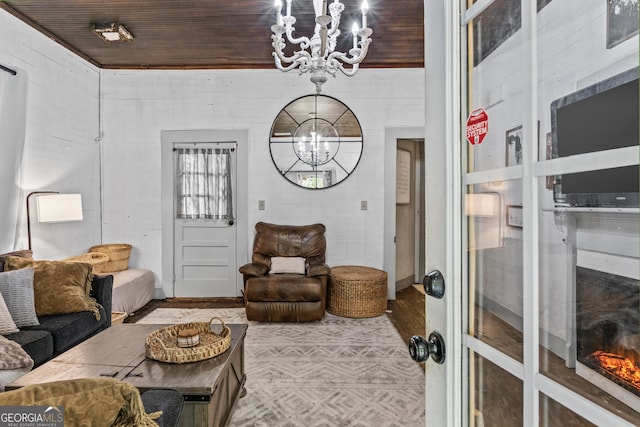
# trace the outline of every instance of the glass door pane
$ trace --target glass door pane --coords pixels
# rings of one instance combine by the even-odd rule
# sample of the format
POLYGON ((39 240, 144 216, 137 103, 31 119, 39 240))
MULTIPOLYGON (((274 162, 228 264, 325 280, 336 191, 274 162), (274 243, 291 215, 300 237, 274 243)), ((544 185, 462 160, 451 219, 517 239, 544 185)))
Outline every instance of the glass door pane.
POLYGON ((470 374, 471 380, 475 385, 473 396, 473 408, 470 425, 500 427, 508 427, 519 426, 523 425, 522 406, 522 382, 496 364, 472 352, 470 358, 473 368, 470 374))
POLYGON ((522 232, 522 208, 520 199, 514 196, 521 194, 521 179, 468 186, 468 192, 465 198, 465 208, 468 226, 468 265, 469 313, 470 319, 469 334, 522 363, 522 303, 522 263, 523 255, 522 232))
POLYGON ((559 426, 568 427, 596 427, 596 425, 588 421, 584 418, 572 411, 568 409, 546 395, 542 394, 540 401, 540 426, 545 427, 555 427, 559 426))
MULTIPOLYGON (((479 2, 483 8, 463 27, 462 46, 462 134, 461 147, 464 190, 463 201, 463 245, 466 264, 466 307, 468 311, 466 344, 469 348, 467 363, 469 383, 469 425, 514 426, 523 424, 523 256, 523 213, 522 182, 524 139, 523 131, 524 99, 522 75, 525 67, 520 59, 523 47, 520 2, 497 0, 493 2, 479 2)), ((471 0, 463 5, 469 6, 468 14, 478 9, 471 0)))
MULTIPOLYGON (((552 408, 562 407, 573 408, 582 397, 636 426, 640 416, 640 238, 638 146, 638 3, 620 0, 554 1, 547 3, 537 16, 537 87, 539 128, 538 165, 539 225, 540 373, 576 394, 567 393, 560 403, 544 397, 540 421, 553 426, 552 408)), ((607 423, 606 419, 580 413, 595 424, 607 423)), ((591 425, 582 420, 562 425, 591 425)), ((580 419, 574 412, 564 409, 573 419, 580 419)), ((620 425, 610 417, 609 425, 620 425)))

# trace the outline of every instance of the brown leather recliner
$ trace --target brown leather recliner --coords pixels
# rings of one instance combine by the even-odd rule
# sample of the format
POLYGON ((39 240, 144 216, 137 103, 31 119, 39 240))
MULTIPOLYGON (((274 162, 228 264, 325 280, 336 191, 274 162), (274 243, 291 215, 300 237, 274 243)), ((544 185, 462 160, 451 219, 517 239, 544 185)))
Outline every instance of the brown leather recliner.
POLYGON ((275 321, 300 322, 322 320, 326 308, 327 282, 330 269, 325 263, 326 240, 324 235, 326 227, 322 224, 300 226, 278 225, 260 222, 255 225, 256 232, 253 249, 252 262, 243 266, 239 270, 244 276, 244 300, 247 319, 257 321, 275 321), (297 261, 299 267, 303 262, 300 258, 304 258, 303 272, 295 273, 283 273, 271 272, 273 257, 284 257, 277 261, 297 261))

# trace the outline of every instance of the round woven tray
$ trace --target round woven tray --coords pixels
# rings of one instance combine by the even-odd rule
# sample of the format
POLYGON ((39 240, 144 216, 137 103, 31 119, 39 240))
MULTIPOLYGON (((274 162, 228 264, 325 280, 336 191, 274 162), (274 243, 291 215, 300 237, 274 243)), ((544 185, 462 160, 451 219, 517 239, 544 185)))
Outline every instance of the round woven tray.
POLYGON ((225 324, 223 320, 217 317, 213 317, 209 322, 194 322, 175 325, 162 328, 155 331, 147 336, 145 340, 145 355, 152 359, 164 362, 173 363, 189 363, 209 359, 223 353, 230 347, 231 339, 231 333, 229 328, 225 324), (196 329, 201 337, 198 345, 191 347, 179 347, 177 342, 178 332, 183 329, 196 329), (211 327, 214 320, 220 321, 223 331, 219 334, 212 332, 211 327))
POLYGON ((359 318, 375 317, 385 313, 387 306, 387 272, 380 270, 362 266, 340 266, 331 268, 329 280, 327 310, 331 313, 342 317, 359 318))

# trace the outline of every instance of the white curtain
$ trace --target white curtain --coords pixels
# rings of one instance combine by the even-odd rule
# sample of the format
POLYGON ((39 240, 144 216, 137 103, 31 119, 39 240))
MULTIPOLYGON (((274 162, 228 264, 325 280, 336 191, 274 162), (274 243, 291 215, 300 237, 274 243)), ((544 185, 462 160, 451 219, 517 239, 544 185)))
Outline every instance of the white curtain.
POLYGON ((24 149, 26 120, 27 82, 26 72, 18 70, 16 76, 0 68, 0 189, 0 231, 0 253, 21 249, 16 247, 18 242, 20 217, 23 211, 21 207, 23 198, 22 189, 22 161, 24 149))
POLYGON ((177 189, 176 193, 177 219, 233 219, 231 161, 232 149, 193 148, 177 148, 177 189))

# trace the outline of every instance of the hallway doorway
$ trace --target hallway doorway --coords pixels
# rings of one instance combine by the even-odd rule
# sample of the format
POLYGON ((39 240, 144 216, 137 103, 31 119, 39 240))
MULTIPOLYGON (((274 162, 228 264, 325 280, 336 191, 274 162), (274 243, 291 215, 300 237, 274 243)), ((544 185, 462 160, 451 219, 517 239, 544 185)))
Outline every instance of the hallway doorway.
POLYGON ((396 143, 396 211, 395 219, 396 239, 396 248, 395 289, 396 293, 419 282, 424 275, 424 206, 425 202, 424 191, 424 139, 399 139, 396 143))
POLYGON ((425 187, 425 164, 424 154, 425 150, 424 127, 407 127, 405 128, 389 128, 385 129, 384 210, 384 269, 388 275, 388 300, 395 300, 397 291, 413 285, 416 279, 420 281, 426 268, 425 251, 425 239, 426 229, 424 203, 425 187), (401 253, 410 252, 407 266, 402 259, 402 268, 397 270, 396 263, 400 261, 396 249, 400 238, 401 253), (400 189, 402 205, 397 204, 398 199, 397 194, 399 180, 403 181, 400 189), (401 164, 406 164, 398 178, 398 155, 399 151, 401 164), (398 237, 397 228, 402 228, 398 237), (407 193, 410 197, 407 205, 407 193), (399 214, 397 207, 402 207, 399 214), (407 150, 409 155, 407 160, 407 150))

